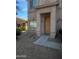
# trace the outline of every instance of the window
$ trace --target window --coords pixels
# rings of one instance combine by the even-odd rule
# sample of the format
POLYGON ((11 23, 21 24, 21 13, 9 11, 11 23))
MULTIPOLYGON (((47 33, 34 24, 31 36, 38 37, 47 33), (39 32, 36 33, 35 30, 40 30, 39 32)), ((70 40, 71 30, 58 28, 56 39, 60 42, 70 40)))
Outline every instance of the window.
POLYGON ((30 4, 30 8, 35 8, 33 7, 37 6, 38 2, 38 0, 31 0, 30 4))
POLYGON ((30 8, 33 8, 33 0, 31 0, 30 4, 30 8))

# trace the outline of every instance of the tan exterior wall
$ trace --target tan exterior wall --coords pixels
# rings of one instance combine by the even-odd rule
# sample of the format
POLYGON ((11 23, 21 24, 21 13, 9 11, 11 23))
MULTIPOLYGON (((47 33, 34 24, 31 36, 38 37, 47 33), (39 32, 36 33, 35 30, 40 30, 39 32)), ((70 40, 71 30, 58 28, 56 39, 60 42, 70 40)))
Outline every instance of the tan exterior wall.
POLYGON ((26 23, 26 21, 21 19, 17 17, 16 18, 17 25, 18 24, 26 23))

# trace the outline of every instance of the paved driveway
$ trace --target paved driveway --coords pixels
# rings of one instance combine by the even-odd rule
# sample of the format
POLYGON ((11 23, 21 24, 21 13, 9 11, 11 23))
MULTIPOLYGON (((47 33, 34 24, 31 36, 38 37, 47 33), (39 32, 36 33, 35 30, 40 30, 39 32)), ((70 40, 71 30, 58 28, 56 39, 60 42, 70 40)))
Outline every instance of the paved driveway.
POLYGON ((34 33, 30 32, 28 33, 22 33, 22 34, 18 40, 16 42, 16 55, 17 55, 16 59, 62 59, 62 54, 61 50, 54 49, 41 46, 33 44, 35 43, 32 43, 38 39, 33 38, 34 35, 31 35, 34 33))

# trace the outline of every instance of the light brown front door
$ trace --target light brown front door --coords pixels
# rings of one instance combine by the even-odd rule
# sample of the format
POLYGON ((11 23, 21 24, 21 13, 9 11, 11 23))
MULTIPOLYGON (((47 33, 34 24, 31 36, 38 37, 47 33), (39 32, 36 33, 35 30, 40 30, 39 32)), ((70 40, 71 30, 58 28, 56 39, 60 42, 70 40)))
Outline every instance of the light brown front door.
POLYGON ((50 15, 48 15, 44 17, 44 32, 46 33, 50 33, 50 15))

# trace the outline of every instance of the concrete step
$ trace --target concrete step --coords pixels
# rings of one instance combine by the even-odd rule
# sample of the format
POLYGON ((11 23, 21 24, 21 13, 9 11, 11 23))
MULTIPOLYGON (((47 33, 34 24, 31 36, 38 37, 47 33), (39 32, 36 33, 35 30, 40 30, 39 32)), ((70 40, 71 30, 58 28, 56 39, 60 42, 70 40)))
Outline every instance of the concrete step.
POLYGON ((34 44, 46 47, 56 49, 62 49, 62 44, 60 43, 58 43, 51 41, 48 40, 49 37, 47 36, 41 36, 39 39, 32 43, 34 43, 34 44))

